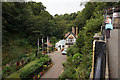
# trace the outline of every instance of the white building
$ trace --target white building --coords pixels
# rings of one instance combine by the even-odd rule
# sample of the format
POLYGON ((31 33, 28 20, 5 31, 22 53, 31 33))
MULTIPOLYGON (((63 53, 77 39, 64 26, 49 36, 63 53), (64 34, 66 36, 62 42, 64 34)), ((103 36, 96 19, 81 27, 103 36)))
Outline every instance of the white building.
POLYGON ((57 50, 60 51, 60 50, 65 48, 66 40, 61 40, 55 44, 55 48, 59 49, 57 50))
POLYGON ((72 28, 72 32, 68 32, 66 35, 65 33, 66 45, 68 47, 75 44, 78 32, 78 28, 76 27, 76 31, 75 33, 75 28, 73 26, 72 28))
POLYGON ((78 34, 78 28, 76 27, 76 31, 75 31, 75 28, 72 27, 72 32, 68 32, 67 34, 65 34, 65 40, 61 40, 55 44, 55 48, 57 48, 58 50, 59 51, 63 49, 68 48, 69 46, 74 45, 76 41, 77 35, 78 34), (76 32, 76 33, 75 33, 76 32))
POLYGON ((76 40, 76 36, 72 33, 70 33, 66 38, 66 45, 71 45, 75 44, 76 40))

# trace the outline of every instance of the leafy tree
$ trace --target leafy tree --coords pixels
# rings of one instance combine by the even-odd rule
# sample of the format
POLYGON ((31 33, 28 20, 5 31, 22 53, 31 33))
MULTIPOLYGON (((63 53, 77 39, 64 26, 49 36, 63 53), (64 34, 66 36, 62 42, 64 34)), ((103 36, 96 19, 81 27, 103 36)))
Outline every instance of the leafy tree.
POLYGON ((84 36, 84 31, 79 31, 78 38, 76 40, 76 44, 79 49, 80 54, 81 53, 81 49, 84 45, 84 38, 85 34, 84 36))
POLYGON ((55 44, 57 41, 56 37, 51 37, 50 40, 51 43, 55 44))

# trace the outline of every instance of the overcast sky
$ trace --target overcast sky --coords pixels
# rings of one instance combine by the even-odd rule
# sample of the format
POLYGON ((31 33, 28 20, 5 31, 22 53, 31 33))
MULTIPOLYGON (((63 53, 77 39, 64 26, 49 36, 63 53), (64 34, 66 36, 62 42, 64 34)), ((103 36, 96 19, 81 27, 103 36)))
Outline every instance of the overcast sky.
POLYGON ((44 3, 43 4, 47 9, 46 10, 52 15, 58 14, 61 15, 59 14, 71 13, 79 11, 83 9, 84 7, 85 6, 80 6, 81 1, 83 2, 87 0, 31 0, 33 1, 40 2, 44 3))

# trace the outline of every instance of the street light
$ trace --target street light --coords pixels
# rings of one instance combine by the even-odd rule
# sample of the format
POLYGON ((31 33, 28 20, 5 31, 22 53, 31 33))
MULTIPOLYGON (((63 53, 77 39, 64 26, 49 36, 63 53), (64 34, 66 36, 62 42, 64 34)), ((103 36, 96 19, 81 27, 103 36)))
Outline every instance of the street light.
POLYGON ((113 12, 113 16, 112 21, 112 26, 114 23, 114 10, 115 8, 114 7, 112 8, 113 12))

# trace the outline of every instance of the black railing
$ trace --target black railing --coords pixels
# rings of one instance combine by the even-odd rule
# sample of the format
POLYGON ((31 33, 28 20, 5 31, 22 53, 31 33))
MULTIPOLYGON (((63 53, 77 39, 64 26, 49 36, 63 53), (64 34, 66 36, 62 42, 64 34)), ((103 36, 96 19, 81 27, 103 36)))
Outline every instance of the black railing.
POLYGON ((94 70, 94 78, 93 76, 94 80, 98 79, 102 79, 100 78, 104 79, 105 77, 105 72, 106 58, 106 46, 105 42, 100 41, 96 41, 95 46, 95 54, 94 67, 95 65, 94 70))
POLYGON ((99 79, 103 78, 101 79, 105 79, 105 75, 106 63, 106 43, 104 42, 105 40, 105 26, 102 26, 101 29, 101 33, 100 40, 103 40, 101 41, 96 41, 95 44, 95 49, 94 62, 94 73, 93 80, 99 79))

